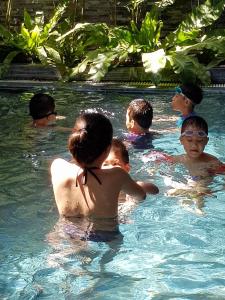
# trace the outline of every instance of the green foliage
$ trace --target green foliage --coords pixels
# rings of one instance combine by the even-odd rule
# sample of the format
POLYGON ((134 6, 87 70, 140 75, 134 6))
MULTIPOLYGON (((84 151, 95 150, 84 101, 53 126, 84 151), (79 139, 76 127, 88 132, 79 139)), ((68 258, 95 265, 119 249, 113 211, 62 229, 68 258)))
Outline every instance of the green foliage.
POLYGON ((142 63, 145 70, 153 82, 157 85, 163 78, 162 74, 166 68, 171 73, 179 74, 186 79, 187 75, 195 80, 199 80, 203 83, 208 84, 210 79, 208 72, 209 67, 220 61, 225 51, 223 36, 207 36, 203 31, 208 26, 212 25, 214 21, 218 19, 224 9, 225 1, 219 1, 216 5, 212 5, 212 1, 206 0, 204 4, 198 6, 191 11, 180 24, 176 30, 170 33, 164 38, 161 37, 161 31, 163 27, 163 23, 159 16, 162 9, 165 9, 168 5, 172 5, 175 1, 164 0, 155 2, 150 11, 146 14, 139 27, 135 20, 138 13, 138 7, 144 1, 131 1, 130 9, 132 12, 133 16, 129 27, 118 27, 110 28, 106 26, 105 31, 108 37, 105 41, 104 45, 100 45, 90 52, 86 52, 84 59, 78 66, 74 68, 70 75, 70 79, 73 79, 75 75, 88 69, 89 79, 98 81, 102 79, 109 70, 118 66, 126 64, 134 57, 138 63, 142 63), (210 49, 214 54, 214 58, 208 66, 202 65, 197 58, 197 53, 210 49))
POLYGON ((88 23, 79 23, 71 27, 69 19, 61 19, 70 0, 63 0, 56 9, 52 17, 47 23, 43 23, 43 16, 37 16, 33 21, 28 13, 24 10, 24 20, 19 33, 11 32, 0 24, 0 34, 4 45, 13 47, 13 51, 5 59, 2 70, 7 69, 7 66, 16 54, 21 51, 39 59, 42 64, 51 64, 57 66, 65 80, 72 80, 85 72, 90 80, 99 81, 111 70, 119 66, 134 65, 143 66, 147 77, 156 84, 165 79, 165 75, 182 80, 197 80, 208 85, 210 79, 208 70, 223 60, 225 52, 225 29, 213 31, 211 26, 219 18, 225 7, 225 0, 212 1, 207 0, 202 4, 195 7, 184 19, 175 30, 166 36, 162 36, 163 23, 160 18, 162 10, 175 3, 175 0, 167 0, 155 1, 142 20, 140 12, 145 0, 130 0, 127 7, 131 15, 131 20, 129 26, 121 26, 111 27, 103 23, 92 24, 88 23), (200 62, 199 57, 207 51, 211 53, 206 64, 200 62))
POLYGON ((63 0, 60 4, 56 9, 53 15, 50 19, 48 23, 44 24, 37 18, 34 20, 32 20, 28 12, 24 9, 24 21, 21 25, 20 32, 12 32, 8 30, 2 25, 0 25, 0 36, 2 39, 2 45, 6 45, 12 47, 14 50, 6 56, 3 62, 3 69, 7 70, 8 66, 16 55, 21 52, 29 55, 34 58, 39 59, 42 63, 47 64, 51 63, 51 60, 53 57, 55 62, 62 63, 59 59, 60 55, 56 54, 56 50, 51 48, 48 44, 52 45, 51 44, 51 39, 58 35, 58 33, 55 28, 66 9, 69 0, 63 0), (54 59, 57 57, 57 60, 54 59))

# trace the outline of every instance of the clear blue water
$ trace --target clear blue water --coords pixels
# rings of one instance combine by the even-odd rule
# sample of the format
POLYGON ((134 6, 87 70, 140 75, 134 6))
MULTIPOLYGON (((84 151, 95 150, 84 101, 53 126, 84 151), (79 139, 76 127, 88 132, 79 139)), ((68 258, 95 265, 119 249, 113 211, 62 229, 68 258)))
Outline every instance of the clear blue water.
MULTIPOLYGON (((0 160, 0 299, 114 299, 152 299, 156 300, 179 299, 225 299, 225 197, 223 176, 217 176, 211 184, 212 194, 204 198, 204 215, 200 216, 187 210, 179 204, 179 197, 170 197, 165 195, 168 188, 164 181, 165 176, 172 176, 176 181, 185 182, 186 171, 182 169, 170 170, 169 166, 164 166, 151 176, 148 171, 155 165, 145 164, 141 160, 143 152, 130 150, 132 173, 134 177, 153 181, 160 187, 160 194, 156 196, 149 196, 146 200, 130 210, 124 209, 120 229, 124 237, 121 242, 99 243, 94 242, 80 243, 69 240, 58 240, 50 237, 58 220, 58 213, 55 207, 49 172, 50 163, 56 157, 69 158, 66 146, 68 133, 53 130, 38 130, 31 127, 27 107, 31 94, 1 93, 0 112, 0 160)), ((143 95, 98 93, 79 93, 64 91, 52 91, 56 101, 57 111, 68 118, 60 122, 61 126, 72 127, 79 110, 96 108, 109 116, 115 128, 115 135, 121 135, 125 130, 125 113, 127 105, 132 99, 143 95)), ((208 121, 210 130, 210 140, 206 150, 225 162, 225 93, 209 93, 197 110, 208 121)), ((154 129, 173 129, 175 121, 168 119, 176 115, 170 110, 170 93, 160 94, 145 94, 144 97, 152 101, 155 114, 154 129)), ((172 131, 163 134, 154 141, 154 148, 176 154, 183 152, 178 140, 179 133, 172 131)))

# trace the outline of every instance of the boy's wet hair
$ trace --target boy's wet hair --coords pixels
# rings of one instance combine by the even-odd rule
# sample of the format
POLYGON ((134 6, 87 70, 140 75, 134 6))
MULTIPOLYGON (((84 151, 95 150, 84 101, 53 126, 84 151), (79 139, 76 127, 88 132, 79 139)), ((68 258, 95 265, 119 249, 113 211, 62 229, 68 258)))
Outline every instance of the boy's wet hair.
POLYGON ((186 129, 187 127, 192 126, 197 128, 203 131, 208 135, 208 125, 207 123, 202 117, 198 116, 190 116, 183 121, 181 129, 181 133, 183 133, 186 129))
POLYGON ((117 138, 113 138, 112 141, 111 149, 115 152, 119 153, 121 157, 124 164, 129 164, 129 154, 127 148, 123 142, 123 141, 117 138))
POLYGON ((129 118, 134 120, 139 126, 145 129, 149 129, 152 124, 153 114, 153 109, 150 102, 147 101, 143 99, 135 99, 129 104, 128 108, 128 112, 129 118))
POLYGON ((194 103, 192 104, 200 104, 202 100, 203 96, 203 93, 201 87, 195 84, 185 84, 179 87, 181 88, 183 94, 189 99, 194 103))
POLYGON ((70 135, 68 142, 68 147, 74 159, 83 167, 93 162, 110 146, 112 142, 113 130, 112 125, 109 119, 102 114, 98 113, 83 113, 76 120, 74 129, 74 133, 70 135))
POLYGON ((29 103, 29 113, 34 120, 42 119, 43 118, 47 115, 54 112, 55 108, 55 103, 54 98, 47 94, 41 93, 36 93, 31 99, 29 103))

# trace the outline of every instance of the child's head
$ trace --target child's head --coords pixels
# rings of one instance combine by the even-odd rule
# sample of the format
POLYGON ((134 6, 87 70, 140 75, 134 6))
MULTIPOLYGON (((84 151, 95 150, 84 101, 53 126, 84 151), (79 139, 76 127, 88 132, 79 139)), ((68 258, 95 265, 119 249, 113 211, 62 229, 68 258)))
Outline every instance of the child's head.
POLYGON ((198 159, 201 155, 203 153, 204 149, 208 142, 208 127, 207 123, 204 119, 199 116, 192 116, 186 119, 185 119, 183 123, 181 128, 181 132, 180 141, 184 148, 189 158, 196 159, 198 159))
POLYGON ((172 109, 176 111, 179 111, 184 114, 191 113, 194 109, 195 105, 200 104, 203 98, 202 89, 198 86, 194 84, 186 84, 175 88, 175 95, 172 99, 172 109))
POLYGON ((139 134, 137 133, 147 132, 152 124, 153 114, 153 109, 151 105, 148 101, 141 99, 134 99, 129 105, 127 109, 126 120, 126 126, 129 131, 135 133, 139 134))
POLYGON ((31 99, 29 103, 29 110, 30 114, 34 121, 44 119, 46 119, 46 125, 51 122, 55 121, 57 113, 55 111, 55 103, 54 99, 50 96, 46 94, 40 93, 36 93, 31 99))
POLYGON ((130 171, 129 158, 129 154, 127 149, 124 143, 120 140, 116 138, 113 138, 110 151, 107 158, 105 159, 104 164, 106 166, 119 166, 123 169, 128 172, 130 171))
POLYGON ((113 130, 110 120, 103 115, 99 113, 82 113, 76 120, 73 132, 70 136, 68 142, 68 147, 73 157, 77 163, 84 167, 91 164, 104 153, 103 161, 107 156, 109 152, 112 140, 113 130))

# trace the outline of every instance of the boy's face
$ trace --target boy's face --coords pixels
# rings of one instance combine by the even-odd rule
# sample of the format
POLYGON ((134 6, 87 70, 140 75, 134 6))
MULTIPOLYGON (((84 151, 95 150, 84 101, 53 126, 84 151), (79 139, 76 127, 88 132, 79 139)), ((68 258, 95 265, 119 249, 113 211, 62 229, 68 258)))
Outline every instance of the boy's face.
POLYGON ((172 99, 171 105, 173 110, 176 111, 182 111, 186 106, 186 101, 185 103, 186 97, 184 95, 180 94, 175 94, 172 99))
POLYGON ((126 116, 126 126, 129 131, 132 130, 133 124, 133 122, 130 118, 129 113, 129 109, 127 109, 126 116))
POLYGON ((118 166, 125 170, 127 172, 129 172, 130 168, 129 164, 125 163, 124 162, 121 156, 118 152, 116 152, 113 150, 111 150, 108 155, 108 156, 105 160, 103 164, 103 166, 107 166, 112 167, 118 166))
POLYGON ((198 128, 192 126, 188 126, 183 133, 180 138, 180 141, 183 146, 186 153, 188 157, 192 159, 196 159, 200 158, 200 157, 204 151, 206 144, 207 146, 208 141, 208 137, 206 136, 201 136, 204 135, 202 130, 198 128))
POLYGON ((139 127, 135 121, 130 117, 130 113, 128 108, 126 115, 126 127, 128 131, 132 133, 136 133, 138 131, 138 127, 139 127))

